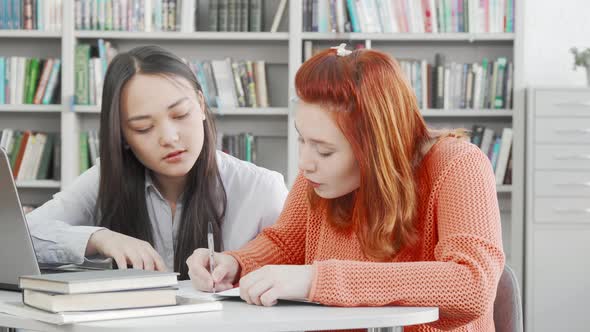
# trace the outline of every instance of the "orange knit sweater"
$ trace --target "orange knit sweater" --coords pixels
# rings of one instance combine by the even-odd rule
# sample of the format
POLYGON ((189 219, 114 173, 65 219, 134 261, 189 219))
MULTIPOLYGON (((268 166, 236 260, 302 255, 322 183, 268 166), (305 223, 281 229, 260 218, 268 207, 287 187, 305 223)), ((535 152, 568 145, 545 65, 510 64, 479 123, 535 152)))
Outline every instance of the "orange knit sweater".
POLYGON ((242 276, 264 265, 273 264, 314 264, 314 275, 309 299, 326 305, 345 306, 439 306, 439 320, 429 324, 407 327, 405 331, 494 331, 493 308, 497 285, 504 266, 500 218, 496 192, 495 178, 488 159, 476 146, 455 138, 444 138, 435 143, 424 157, 417 173, 419 196, 419 210, 416 225, 420 240, 414 246, 405 248, 390 262, 375 262, 363 255, 355 234, 338 232, 327 223, 324 215, 310 209, 306 194, 307 182, 299 175, 290 193, 278 222, 265 230, 241 250, 229 252, 240 263, 242 276))

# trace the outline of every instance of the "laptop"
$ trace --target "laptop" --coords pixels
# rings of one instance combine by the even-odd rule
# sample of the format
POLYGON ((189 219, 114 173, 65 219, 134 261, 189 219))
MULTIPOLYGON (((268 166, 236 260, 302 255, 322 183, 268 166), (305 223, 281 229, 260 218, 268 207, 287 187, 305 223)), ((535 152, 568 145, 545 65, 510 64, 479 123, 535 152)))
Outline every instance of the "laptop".
POLYGON ((0 289, 20 291, 18 283, 19 276, 26 275, 38 275, 44 273, 71 272, 93 269, 94 270, 99 269, 110 268, 108 260, 103 268, 78 266, 70 265, 62 265, 40 266, 37 260, 33 244, 12 173, 9 160, 6 152, 0 147, 0 289))
POLYGON ((11 170, 10 163, 6 152, 0 147, 0 289, 18 290, 18 278, 22 275, 33 275, 40 274, 40 268, 35 253, 33 245, 11 170))

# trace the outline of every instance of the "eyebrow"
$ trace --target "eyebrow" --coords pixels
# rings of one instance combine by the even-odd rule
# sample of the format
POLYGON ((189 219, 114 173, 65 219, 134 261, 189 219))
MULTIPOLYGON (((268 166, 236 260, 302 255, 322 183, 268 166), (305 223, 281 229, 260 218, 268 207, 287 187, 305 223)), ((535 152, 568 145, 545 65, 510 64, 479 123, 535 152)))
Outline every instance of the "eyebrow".
MULTIPOLYGON (((130 117, 127 121, 129 122, 134 121, 148 119, 152 117, 148 115, 138 115, 136 116, 130 117)), ((167 109, 168 110, 169 110, 180 104, 185 101, 188 100, 188 97, 182 97, 168 106, 167 109)))
MULTIPOLYGON (((330 147, 335 147, 335 145, 331 143, 326 142, 326 141, 315 139, 310 139, 313 143, 326 145, 330 147)), ((294 125, 295 128, 299 136, 301 136, 301 135, 296 125, 294 125)))

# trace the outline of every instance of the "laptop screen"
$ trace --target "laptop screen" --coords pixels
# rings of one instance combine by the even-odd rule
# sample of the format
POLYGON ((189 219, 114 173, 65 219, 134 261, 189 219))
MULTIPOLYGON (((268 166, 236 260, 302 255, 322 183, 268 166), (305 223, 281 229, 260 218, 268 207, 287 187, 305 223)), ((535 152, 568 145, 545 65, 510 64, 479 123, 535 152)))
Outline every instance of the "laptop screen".
POLYGON ((14 290, 18 290, 18 277, 22 275, 40 274, 39 266, 35 254, 31 238, 13 177, 8 156, 4 150, 0 147, 0 288, 14 290))

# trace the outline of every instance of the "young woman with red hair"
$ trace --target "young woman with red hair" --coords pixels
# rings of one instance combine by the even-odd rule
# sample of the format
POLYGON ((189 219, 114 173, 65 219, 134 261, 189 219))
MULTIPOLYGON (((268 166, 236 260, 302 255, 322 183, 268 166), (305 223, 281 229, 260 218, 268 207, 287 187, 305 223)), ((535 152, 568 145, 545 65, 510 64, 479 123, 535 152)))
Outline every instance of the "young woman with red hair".
POLYGON ((437 132, 428 129, 420 113, 415 96, 395 60, 388 55, 374 50, 347 51, 342 47, 321 52, 304 63, 296 75, 295 84, 298 97, 295 122, 299 135, 299 167, 301 171, 290 193, 278 222, 264 231, 240 250, 216 254, 217 267, 210 274, 207 251, 198 248, 188 260, 189 274, 196 288, 207 291, 228 289, 239 282, 241 298, 252 304, 271 306, 280 298, 305 298, 315 302, 338 306, 435 306, 440 308, 440 320, 408 329, 423 331, 451 330, 458 331, 494 331, 493 306, 497 285, 504 266, 499 209, 495 189, 495 177, 487 157, 475 146, 462 139, 460 132, 437 132))

